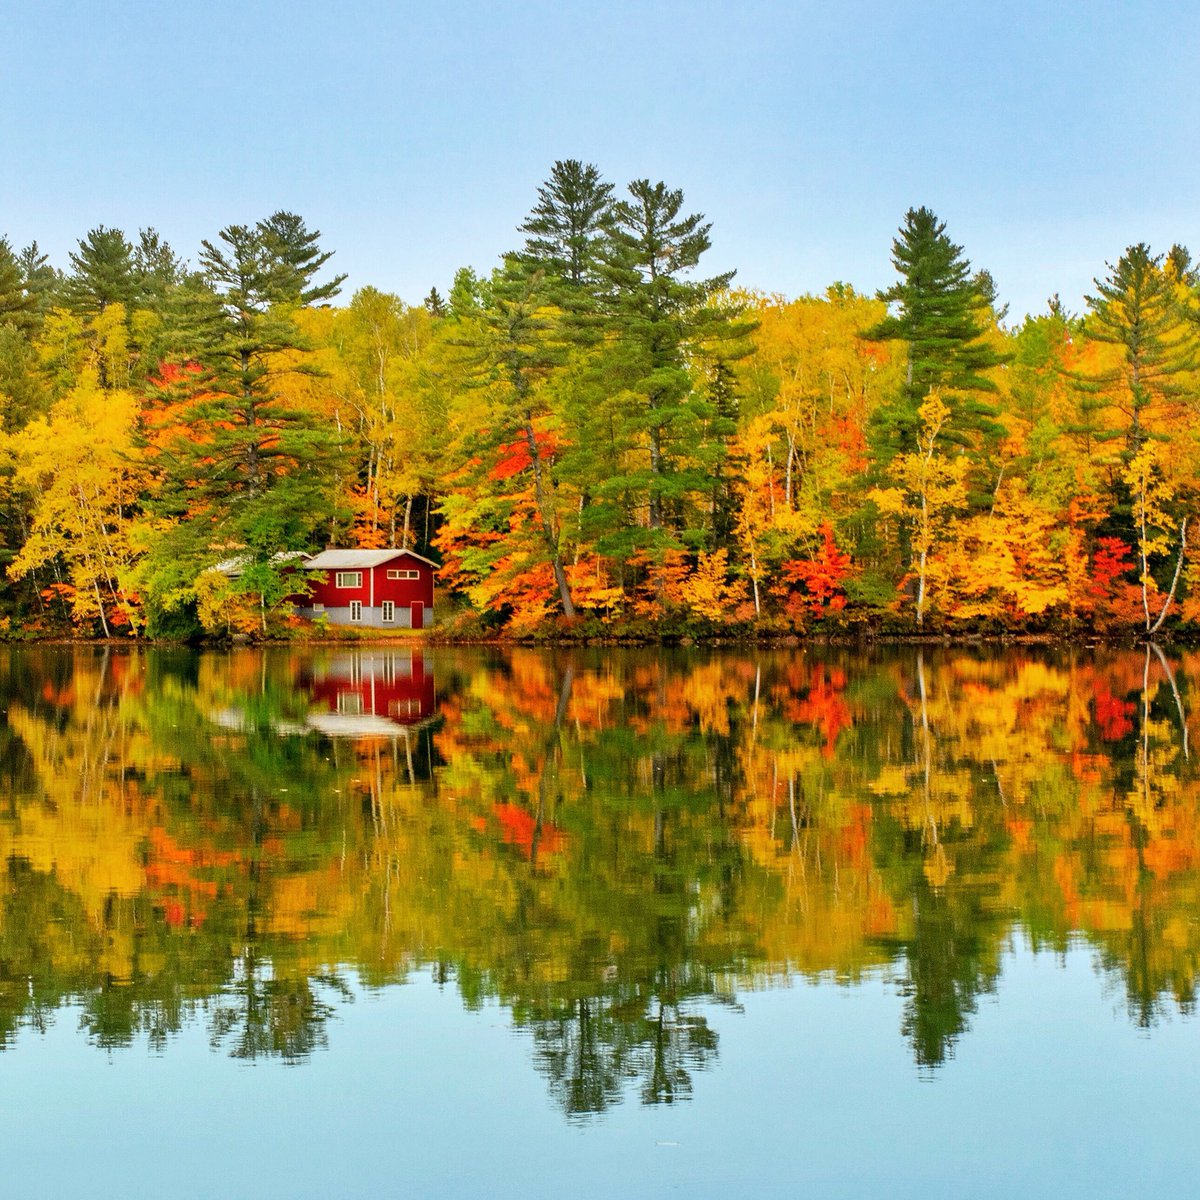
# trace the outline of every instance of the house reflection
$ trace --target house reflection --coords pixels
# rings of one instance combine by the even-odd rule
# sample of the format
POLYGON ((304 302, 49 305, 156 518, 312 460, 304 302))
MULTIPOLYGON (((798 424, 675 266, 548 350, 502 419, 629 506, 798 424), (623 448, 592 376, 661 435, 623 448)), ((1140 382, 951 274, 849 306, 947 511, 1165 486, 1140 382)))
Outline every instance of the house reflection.
POLYGON ((435 694, 432 668, 420 651, 390 648, 377 651, 340 654, 308 664, 298 681, 310 695, 313 704, 305 724, 329 737, 398 737, 430 720, 435 714, 435 694))

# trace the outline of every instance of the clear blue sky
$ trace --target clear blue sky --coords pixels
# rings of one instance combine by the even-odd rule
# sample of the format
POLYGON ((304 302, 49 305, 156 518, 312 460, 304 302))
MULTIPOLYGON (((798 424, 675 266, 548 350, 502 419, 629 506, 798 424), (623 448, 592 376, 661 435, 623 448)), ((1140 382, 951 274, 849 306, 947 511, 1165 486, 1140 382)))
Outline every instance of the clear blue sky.
POLYGON ((655 2, 327 0, 154 3, 0 0, 0 137, 4 166, 0 229, 18 247, 36 237, 57 264, 92 225, 155 226, 186 256, 221 227, 291 208, 317 228, 353 287, 371 283, 416 301, 466 263, 484 271, 518 239, 514 232, 556 157, 590 160, 618 184, 640 176, 666 180, 714 223, 709 272, 735 267, 742 285, 794 295, 843 279, 868 290, 890 283, 889 243, 906 207, 928 203, 976 265, 989 267, 1015 316, 1040 308, 1053 290, 1077 309, 1096 274, 1130 242, 1145 240, 1161 251, 1178 239, 1200 254, 1200 3, 1162 0, 1020 0, 655 2))

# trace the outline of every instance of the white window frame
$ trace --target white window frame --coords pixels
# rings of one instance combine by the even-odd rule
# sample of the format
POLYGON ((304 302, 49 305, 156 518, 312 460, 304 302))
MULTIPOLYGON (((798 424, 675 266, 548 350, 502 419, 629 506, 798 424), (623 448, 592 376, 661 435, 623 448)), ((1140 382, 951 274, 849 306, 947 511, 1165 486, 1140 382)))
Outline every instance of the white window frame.
POLYGON ((387 569, 387 578, 390 580, 416 580, 420 578, 421 574, 419 570, 403 569, 387 569))
POLYGON ((359 623, 362 619, 362 612, 363 606, 361 601, 355 600, 349 602, 350 613, 349 614, 349 620, 353 623, 359 623))
POLYGON ((395 602, 388 600, 384 600, 381 605, 382 609, 381 619, 383 623, 394 623, 395 619, 395 602))
POLYGON ((335 587, 347 589, 352 588, 361 588, 362 584, 362 571, 340 571, 335 573, 335 587))
POLYGON ((340 715, 356 716, 364 714, 365 707, 362 695, 357 692, 350 691, 337 693, 337 710, 340 715))

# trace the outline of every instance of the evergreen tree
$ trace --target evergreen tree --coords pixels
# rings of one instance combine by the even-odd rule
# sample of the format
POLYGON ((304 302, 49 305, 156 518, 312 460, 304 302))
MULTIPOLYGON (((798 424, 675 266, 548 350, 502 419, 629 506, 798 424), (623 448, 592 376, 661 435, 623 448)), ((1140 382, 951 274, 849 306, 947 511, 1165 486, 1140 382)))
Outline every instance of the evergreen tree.
POLYGON ((538 188, 538 202, 518 230, 527 235, 522 256, 575 289, 598 284, 605 228, 612 203, 613 185, 603 181, 596 166, 572 159, 555 162, 550 178, 538 188))
MULTIPOLYGON (((266 245, 261 227, 228 226, 215 242, 204 240, 200 257, 202 277, 182 287, 175 328, 184 350, 161 399, 176 401, 179 426, 165 447, 156 513, 174 525, 155 545, 149 567, 150 591, 163 609, 178 606, 200 571, 234 552, 242 558, 239 587, 267 597, 286 593, 278 552, 310 548, 331 514, 338 434, 298 400, 296 382, 315 371, 305 357, 310 346, 290 315, 295 290, 280 294, 277 254, 266 245)), ((300 294, 320 295, 323 289, 303 287, 300 294)))
POLYGON ((992 273, 985 268, 976 272, 972 280, 973 286, 982 304, 991 312, 996 323, 1003 322, 1009 314, 1009 304, 998 305, 998 290, 992 273))
POLYGON ((330 300, 339 294, 341 286, 347 277, 344 273, 324 283, 315 283, 315 277, 333 256, 333 251, 322 252, 319 245, 320 231, 309 231, 302 217, 294 213, 279 211, 257 224, 255 232, 260 243, 265 290, 273 301, 303 306, 309 306, 330 300))
POLYGON ((737 517, 736 464, 730 458, 729 445, 737 429, 739 406, 736 375, 728 362, 718 359, 711 368, 707 391, 711 410, 707 439, 713 450, 711 473, 712 484, 711 501, 712 518, 711 547, 715 550, 732 548, 737 517))
POLYGON ((539 437, 539 423, 548 413, 545 388, 538 385, 566 358, 561 331, 548 305, 546 273, 513 256, 492 278, 484 320, 489 336, 490 357, 501 388, 500 419, 491 437, 522 443, 532 481, 534 516, 544 557, 551 567, 565 617, 574 618, 575 611, 561 550, 561 520, 555 504, 555 457, 539 437))
POLYGON ((1200 272, 1193 260, 1187 247, 1176 242, 1167 253, 1165 268, 1171 272, 1175 278, 1189 288, 1195 288, 1200 282, 1200 272))
POLYGON ((458 320, 462 320, 477 316, 482 310, 486 288, 473 269, 469 267, 461 267, 454 275, 449 296, 449 315, 458 320))
POLYGON ((1077 378, 1085 393, 1096 397, 1102 403, 1113 403, 1123 415, 1126 457, 1135 455, 1148 435, 1147 420, 1162 410, 1179 408, 1187 391, 1188 375, 1198 367, 1195 331, 1187 319, 1178 289, 1187 286, 1175 273, 1181 266, 1185 277, 1188 265, 1177 253, 1165 271, 1162 256, 1153 256, 1145 242, 1129 247, 1104 280, 1095 280, 1097 295, 1086 297, 1090 308, 1084 327, 1088 338, 1120 348, 1120 362, 1110 370, 1077 378))
POLYGON ((135 307, 138 297, 138 274, 134 260, 134 250, 121 230, 98 226, 78 242, 78 251, 70 254, 72 272, 66 281, 65 299, 73 310, 84 316, 94 316, 104 311, 110 304, 119 303, 129 312, 135 307))
POLYGON ((876 430, 880 458, 886 461, 897 452, 910 452, 916 448, 918 409, 930 392, 937 389, 952 413, 947 436, 962 446, 982 450, 981 443, 998 434, 995 405, 984 398, 995 394, 998 388, 987 372, 1006 361, 985 339, 980 309, 992 305, 995 289, 987 272, 972 278, 969 261, 947 235, 945 226, 929 208, 910 209, 894 242, 892 262, 901 278, 891 287, 878 296, 896 309, 862 336, 873 341, 900 340, 908 344, 905 383, 896 403, 883 411, 876 430))
POLYGON ((138 302, 157 311, 161 309, 170 290, 182 282, 186 270, 185 263, 154 228, 140 230, 138 245, 133 249, 132 261, 137 284, 138 302))
POLYGON ((604 360, 613 399, 597 416, 608 421, 622 464, 611 477, 598 481, 594 494, 607 505, 626 509, 618 524, 640 526, 642 512, 650 534, 643 536, 630 527, 608 543, 614 551, 629 549, 629 537, 657 548, 699 538, 686 503, 708 492, 712 480, 704 468, 707 402, 696 388, 691 365, 717 346, 726 359, 737 356, 733 346, 751 329, 733 306, 709 303, 715 295, 728 287, 733 271, 701 280, 689 277, 710 245, 709 226, 700 214, 682 215, 683 192, 642 178, 629 184, 629 197, 613 204, 611 232, 600 267, 605 288, 602 303, 608 334, 604 360))
POLYGON ((431 316, 438 318, 445 317, 448 313, 448 307, 445 300, 434 285, 423 301, 425 307, 431 316))
POLYGON ((7 238, 0 237, 0 326, 10 325, 21 330, 29 330, 36 322, 36 300, 27 289, 24 271, 7 238))
POLYGON ((34 306, 39 320, 59 302, 64 280, 61 272, 50 265, 48 255, 44 254, 35 239, 29 246, 22 249, 18 256, 26 290, 34 299, 34 306))

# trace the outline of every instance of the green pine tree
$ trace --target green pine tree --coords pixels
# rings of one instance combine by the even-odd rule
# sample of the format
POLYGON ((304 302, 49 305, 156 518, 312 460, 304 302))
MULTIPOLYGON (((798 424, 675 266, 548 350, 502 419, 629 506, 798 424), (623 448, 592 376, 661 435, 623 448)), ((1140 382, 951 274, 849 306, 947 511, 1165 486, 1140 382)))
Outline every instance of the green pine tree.
POLYGON ((170 291, 181 284, 186 272, 186 265, 154 228, 139 230, 139 241, 132 254, 132 262, 137 284, 137 299, 139 304, 157 311, 161 310, 170 291))
POLYGON ((595 287, 599 283, 601 256, 605 230, 612 204, 613 185, 604 181, 595 166, 572 159, 555 162, 549 179, 538 188, 538 202, 518 230, 527 235, 522 256, 573 288, 595 287))
POLYGON ((1177 283, 1186 286, 1189 264, 1186 251, 1177 247, 1165 270, 1162 256, 1153 256, 1145 242, 1128 247, 1104 280, 1095 279, 1096 295, 1087 297, 1090 310, 1084 325, 1086 337, 1121 348, 1120 361, 1111 371, 1076 378, 1085 395, 1094 397, 1100 405, 1114 403, 1123 416, 1126 458, 1135 455, 1147 437, 1146 420, 1161 410, 1180 405, 1187 394, 1187 376, 1197 368, 1198 358, 1195 331, 1176 292, 1177 283))
POLYGON ((322 252, 319 245, 320 231, 309 231, 302 217, 294 213, 279 211, 256 225, 255 230, 261 250, 264 287, 273 301, 309 307, 337 297, 347 277, 344 273, 322 283, 316 282, 316 276, 334 255, 332 251, 322 252))
POLYGON ((48 255, 43 253, 35 239, 29 246, 22 249, 17 257, 22 269, 25 288, 35 301, 35 309, 39 322, 51 308, 60 302, 64 280, 61 272, 50 265, 48 255))
MULTIPOLYGON (((540 267, 517 255, 509 255, 482 290, 483 303, 475 317, 461 319, 456 344, 465 351, 475 386, 487 388, 486 423, 468 434, 469 457, 478 464, 475 484, 501 508, 511 505, 513 489, 508 472, 498 479, 491 473, 501 453, 528 460, 518 475, 534 499, 528 527, 533 534, 524 554, 550 565, 565 617, 576 616, 562 548, 563 521, 556 502, 562 461, 557 447, 548 444, 544 430, 548 420, 558 424, 554 389, 548 386, 567 361, 573 346, 564 328, 562 313, 551 301, 555 283, 540 267)), ((497 543, 497 557, 507 551, 507 541, 497 543)))
POLYGON ((477 317, 483 309, 486 287, 471 267, 462 267, 457 270, 454 276, 449 296, 449 315, 457 321, 477 317))
POLYGON ((23 331, 29 331, 36 323, 36 299, 27 289, 24 271, 7 238, 0 237, 0 326, 8 325, 23 331))
POLYGON ((605 289, 600 302, 606 329, 603 371, 608 383, 609 400, 595 410, 592 420, 600 424, 586 440, 589 456, 607 441, 612 447, 610 471, 590 492, 608 511, 611 534, 605 541, 608 552, 627 552, 640 545, 650 549, 703 541, 703 500, 711 489, 708 458, 710 404, 697 385, 695 369, 708 355, 732 359, 751 328, 735 305, 711 303, 728 286, 734 272, 698 279, 691 275, 710 246, 710 226, 700 214, 683 215, 683 192, 642 178, 629 184, 629 198, 615 202, 600 269, 605 289))
POLYGON ((873 341, 902 340, 908 349, 904 387, 893 404, 882 410, 875 431, 879 458, 886 463, 895 453, 915 450, 919 407, 933 389, 940 392, 952 415, 947 437, 977 454, 1000 433, 993 396, 998 388, 988 373, 1006 361, 984 338, 985 326, 981 313, 994 302, 994 285, 986 271, 974 277, 961 248, 949 239, 944 225, 929 208, 910 209, 894 242, 892 262, 901 278, 878 297, 896 308, 862 336, 873 341))
POLYGON ((448 304, 434 285, 422 303, 430 315, 436 318, 445 317, 448 313, 448 304))
POLYGON ((111 304, 121 303, 130 313, 137 304, 139 290, 138 272, 134 260, 134 249, 121 230, 107 228, 101 224, 78 242, 78 250, 70 253, 72 271, 66 280, 64 297, 70 309, 83 316, 94 316, 102 312, 111 304))
MULTIPOLYGON (((295 289, 280 294, 277 254, 267 246, 260 227, 231 226, 221 231, 217 242, 203 241, 200 259, 203 277, 186 283, 172 317, 181 352, 164 398, 182 402, 183 433, 167 447, 155 515, 173 520, 172 530, 155 544, 148 567, 149 589, 164 610, 178 605, 201 570, 236 553, 243 564, 237 587, 268 597, 287 593, 278 552, 310 548, 331 519, 338 444, 336 433, 295 400, 292 383, 315 370, 305 357, 310 347, 292 318, 295 289)), ((309 285, 306 277, 298 294, 323 297, 325 286, 309 285)))

